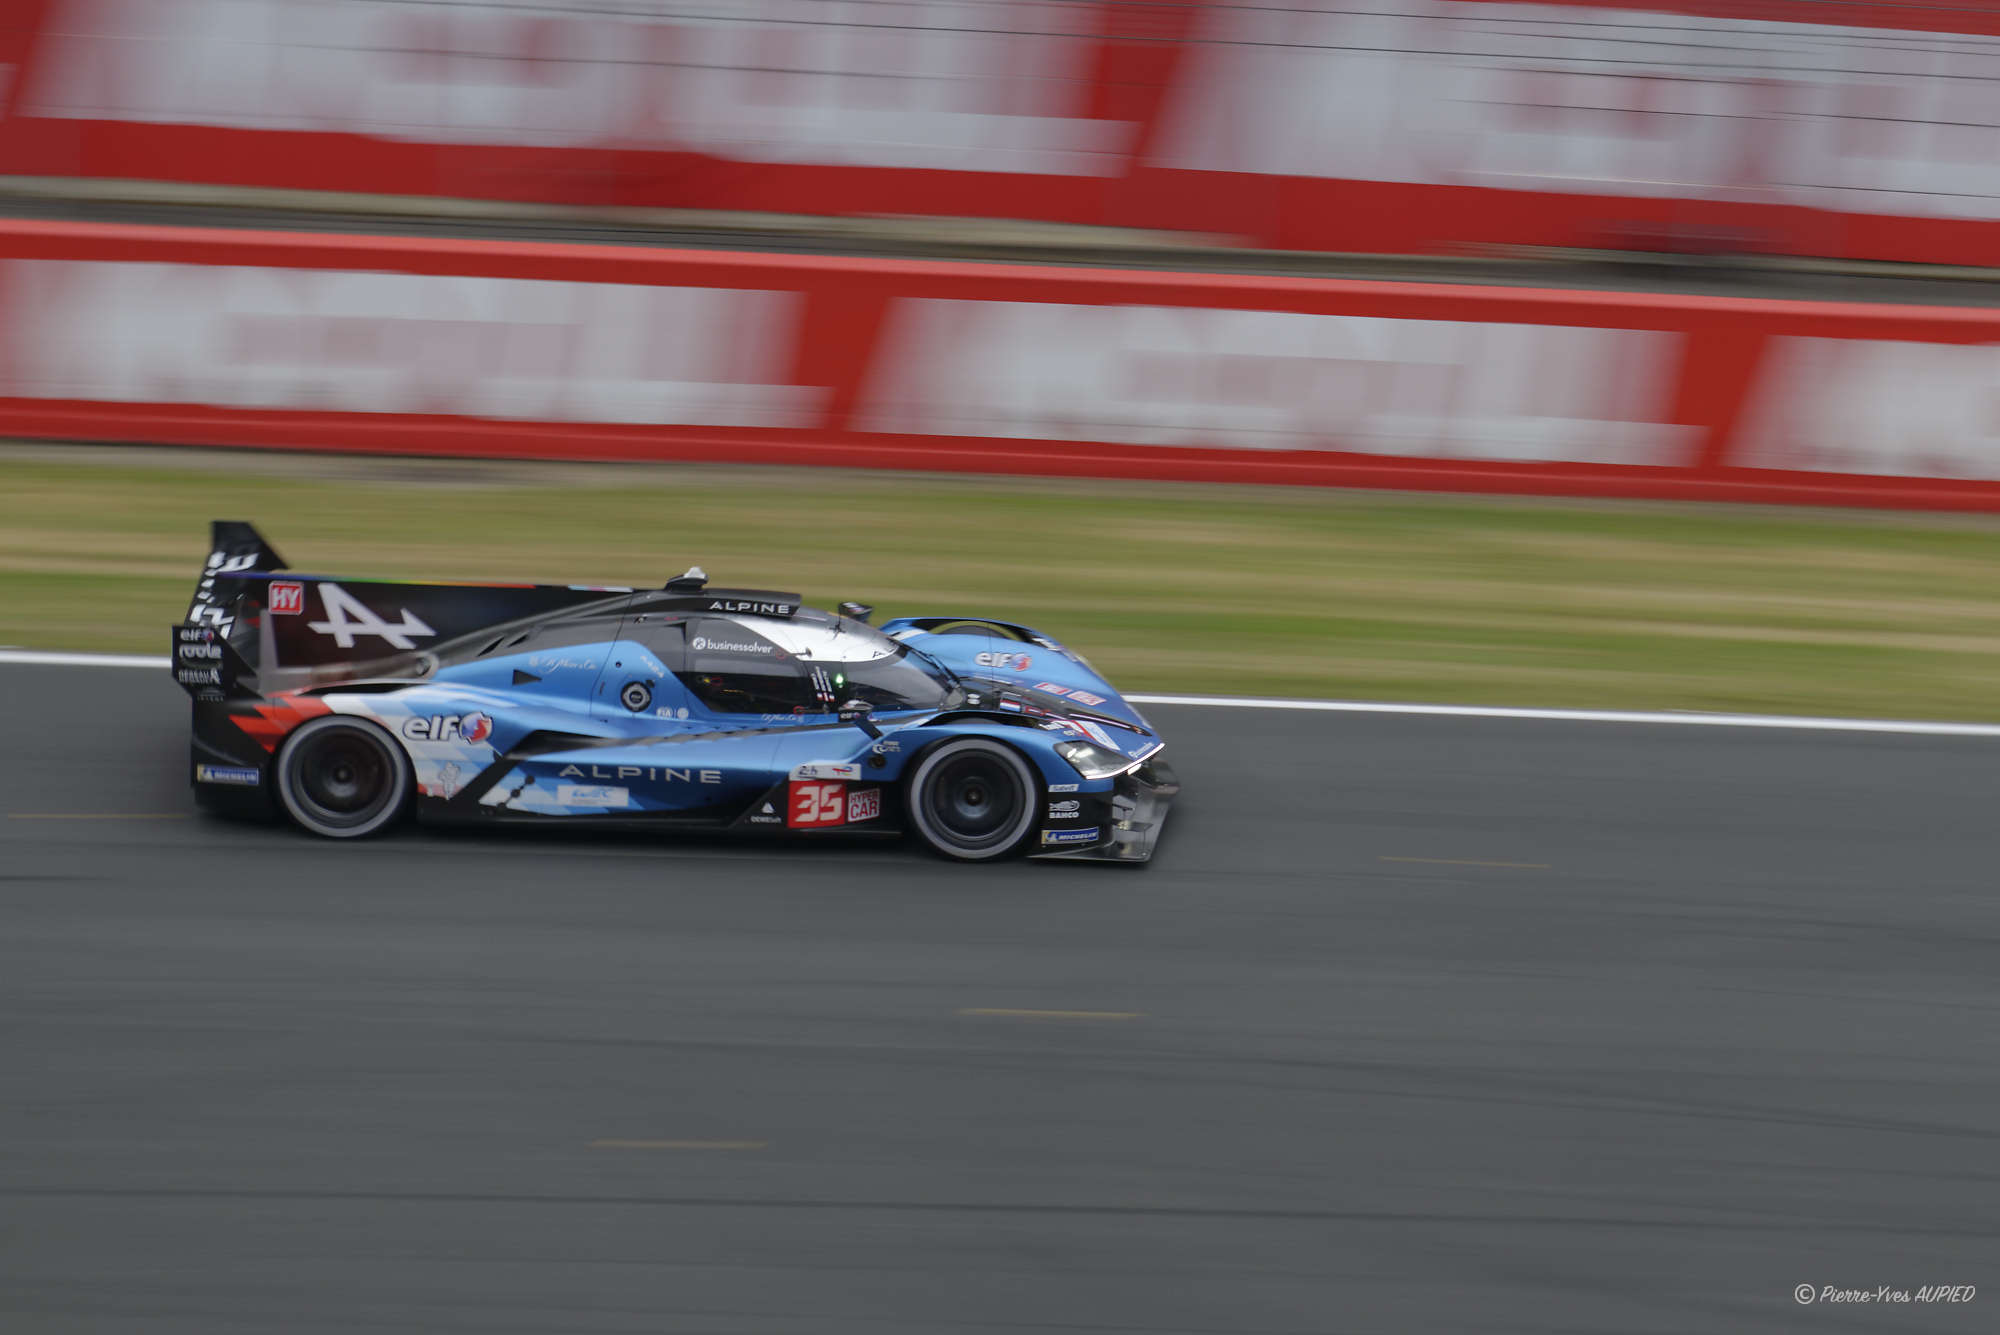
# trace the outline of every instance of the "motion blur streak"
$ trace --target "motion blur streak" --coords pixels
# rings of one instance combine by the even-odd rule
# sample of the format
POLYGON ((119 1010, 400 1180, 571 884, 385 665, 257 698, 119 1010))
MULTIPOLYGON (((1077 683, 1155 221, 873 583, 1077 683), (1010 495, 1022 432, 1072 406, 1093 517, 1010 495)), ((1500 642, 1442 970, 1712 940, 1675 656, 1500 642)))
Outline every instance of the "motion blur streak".
POLYGON ((874 259, 49 222, 0 222, 0 431, 22 436, 505 457, 801 463, 992 473, 2000 510, 2000 313, 1988 309, 874 259))
POLYGON ((2000 7, 1987 0, 1932 4, 1670 0, 1655 5, 1399 0, 1359 7, 1318 0, 1282 5, 1096 0, 450 0, 15 0, 16 21, 0 25, 0 64, 15 65, 10 115, 0 120, 0 173, 139 178, 396 194, 806 213, 975 215, 1206 232, 1294 250, 1433 252, 1467 242, 1551 246, 1703 246, 1943 263, 1990 263, 2000 206, 2000 7))
MULTIPOLYGON (((1148 694, 1125 695, 1126 700, 1137 704, 1234 709, 1505 719, 1512 720, 1880 733, 2000 739, 2000 724, 1937 721, 1710 713, 1564 709, 1387 702, 1148 694)), ((0 664, 167 669, 171 661, 163 657, 0 650, 0 664)))
MULTIPOLYGON (((1988 944, 2000 931, 1991 873, 1990 749, 1923 737, 1572 726, 1498 719, 1331 716, 1165 707, 1187 790, 1157 861, 1126 876, 1033 865, 946 868, 901 851, 432 834, 332 849, 283 830, 189 822, 1 822, 0 1063, 0 1327, 204 1335, 226 1326, 294 1331, 700 1331, 766 1335, 1082 1328, 1179 1332, 1796 1329, 1795 1284, 1976 1279, 1993 1255, 1991 1110, 2000 1096, 1988 944), (1144 1012, 1130 1024, 971 1022, 955 1012, 973 1007, 1144 1012), (763 1141, 757 1152, 610 1153, 591 1142, 648 1136, 763 1141), (1380 863, 1382 855, 1551 864, 1547 870, 1380 863)), ((167 810, 186 802, 183 702, 167 676, 10 666, 0 704, 15 761, 0 770, 0 809, 167 810)))

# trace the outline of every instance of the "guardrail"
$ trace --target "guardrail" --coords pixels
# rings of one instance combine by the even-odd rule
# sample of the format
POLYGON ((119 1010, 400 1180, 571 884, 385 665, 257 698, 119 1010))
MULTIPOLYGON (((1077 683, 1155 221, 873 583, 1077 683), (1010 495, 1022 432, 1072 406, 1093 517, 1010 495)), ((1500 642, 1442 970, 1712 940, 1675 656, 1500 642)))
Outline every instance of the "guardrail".
POLYGON ((502 242, 13 221, 0 224, 0 428, 16 436, 497 457, 738 461, 1093 477, 2000 510, 2000 311, 502 242))

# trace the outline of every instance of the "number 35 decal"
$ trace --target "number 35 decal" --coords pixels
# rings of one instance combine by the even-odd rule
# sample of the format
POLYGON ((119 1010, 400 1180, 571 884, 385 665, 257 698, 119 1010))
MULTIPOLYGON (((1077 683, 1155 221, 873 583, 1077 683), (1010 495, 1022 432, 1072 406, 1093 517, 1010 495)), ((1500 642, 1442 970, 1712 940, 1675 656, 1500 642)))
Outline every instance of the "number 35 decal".
POLYGON ((789 786, 787 813, 788 827, 831 827, 875 819, 880 815, 881 797, 879 787, 855 788, 851 793, 849 784, 843 781, 793 782, 789 786))

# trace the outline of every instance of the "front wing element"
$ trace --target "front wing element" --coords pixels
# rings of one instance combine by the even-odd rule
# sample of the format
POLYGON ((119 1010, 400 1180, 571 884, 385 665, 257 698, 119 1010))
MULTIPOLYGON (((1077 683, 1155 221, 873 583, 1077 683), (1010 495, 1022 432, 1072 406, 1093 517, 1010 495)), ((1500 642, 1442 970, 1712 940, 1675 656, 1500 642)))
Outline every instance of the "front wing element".
POLYGON ((1177 776, 1158 752, 1142 764, 1117 778, 1102 811, 1104 820, 1091 840, 1070 845, 1059 841, 1062 836, 1082 834, 1084 830, 1069 830, 1059 826, 1045 827, 1038 836, 1040 848, 1031 848, 1029 856, 1048 859, 1089 860, 1142 864, 1152 857, 1171 803, 1181 790, 1177 776))

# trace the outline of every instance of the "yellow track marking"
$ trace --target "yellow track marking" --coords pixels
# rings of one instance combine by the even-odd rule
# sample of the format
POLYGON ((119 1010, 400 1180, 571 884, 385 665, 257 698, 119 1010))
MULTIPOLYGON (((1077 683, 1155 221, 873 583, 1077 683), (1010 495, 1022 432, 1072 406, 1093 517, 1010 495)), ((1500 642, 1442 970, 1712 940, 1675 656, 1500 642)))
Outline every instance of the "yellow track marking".
POLYGON ((737 1151, 760 1150, 768 1147, 768 1142, 751 1140, 681 1140, 617 1139, 597 1139, 589 1143, 589 1148, 598 1149, 677 1150, 724 1150, 737 1151))
POLYGON ((1420 857, 1380 856, 1378 860, 1387 862, 1525 869, 1550 869, 1550 864, 1420 857))
POLYGON ((1049 1019, 1112 1020, 1129 1020, 1143 1018, 1145 1014, 1138 1012, 1067 1010, 997 1008, 964 1008, 955 1013, 961 1016, 1049 1019))

